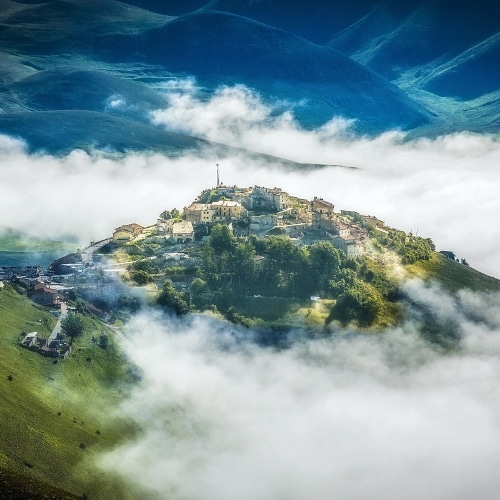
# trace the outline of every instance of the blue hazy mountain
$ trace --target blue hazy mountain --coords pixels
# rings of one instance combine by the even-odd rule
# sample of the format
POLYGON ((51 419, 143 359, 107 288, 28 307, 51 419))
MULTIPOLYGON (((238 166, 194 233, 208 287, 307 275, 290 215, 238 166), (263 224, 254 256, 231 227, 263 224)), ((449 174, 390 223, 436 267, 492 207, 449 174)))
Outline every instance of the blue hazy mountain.
POLYGON ((490 38, 472 47, 450 60, 430 70, 426 78, 422 80, 422 87, 429 91, 442 96, 452 96, 467 100, 478 98, 485 94, 497 92, 500 79, 500 32, 490 38))
POLYGON ((0 133, 6 134, 26 140, 31 151, 44 151, 50 153, 67 153, 74 149, 90 150, 95 149, 112 152, 124 152, 136 150, 143 150, 160 151, 172 155, 181 154, 189 150, 196 150, 208 145, 207 141, 159 129, 131 120, 93 111, 79 110, 61 110, 57 111, 37 111, 0 114, 0 133))
MULTIPOLYGON (((477 46, 500 31, 499 8, 497 2, 455 2, 438 0, 434 2, 405 2, 406 7, 415 4, 404 13, 393 8, 391 4, 381 4, 376 6, 357 21, 334 36, 327 45, 339 50, 391 80, 417 68, 425 73, 437 63, 444 63, 477 46)), ((492 64, 490 70, 498 73, 498 64, 492 64)), ((472 73, 468 79, 474 79, 472 73)))
POLYGON ((221 81, 227 83, 245 83, 271 98, 305 102, 295 113, 306 125, 320 125, 336 115, 359 119, 361 131, 376 131, 389 127, 413 128, 429 121, 425 109, 379 75, 331 48, 320 46, 282 30, 236 15, 213 11, 199 11, 176 18, 165 25, 138 36, 127 35, 101 38, 95 52, 102 58, 115 63, 145 62, 163 66, 174 73, 194 74, 206 85, 216 87, 221 81))
MULTIPOLYGON (((52 129, 63 150, 86 141, 123 151, 127 133, 133 130, 142 140, 131 139, 130 149, 153 149, 162 139, 162 131, 149 123, 149 112, 167 105, 159 83, 175 77, 195 76, 207 97, 223 84, 243 84, 258 91, 266 103, 285 102, 292 107, 297 120, 305 127, 319 126, 335 116, 355 119, 355 131, 372 134, 395 128, 428 135, 459 130, 498 132, 500 65, 500 17, 497 2, 452 0, 419 1, 369 0, 327 2, 323 0, 296 1, 284 0, 125 0, 57 0, 38 3, 32 0, 0 0, 0 130, 29 138, 41 148, 46 134, 39 124, 52 129), (81 130, 101 114, 110 129, 81 130), (50 126, 50 117, 61 116, 65 127, 50 126), (31 132, 28 118, 30 113, 38 117, 31 132)), ((165 141, 177 151, 193 145, 196 140, 177 134, 165 141)))
POLYGON ((121 78, 105 71, 91 70, 73 66, 64 66, 37 72, 27 77, 6 86, 10 94, 16 95, 16 105, 24 110, 46 111, 51 110, 84 110, 102 112, 131 118, 149 123, 148 112, 167 106, 165 96, 143 84, 129 79, 121 78))

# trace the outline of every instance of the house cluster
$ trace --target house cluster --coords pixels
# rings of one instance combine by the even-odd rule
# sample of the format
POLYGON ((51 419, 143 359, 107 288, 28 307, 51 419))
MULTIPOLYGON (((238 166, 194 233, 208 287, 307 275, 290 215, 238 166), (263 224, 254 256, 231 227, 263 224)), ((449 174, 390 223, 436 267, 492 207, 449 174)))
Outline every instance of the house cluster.
POLYGON ((27 293, 31 300, 37 304, 55 309, 60 309, 62 303, 65 299, 63 295, 65 287, 58 285, 52 285, 40 280, 32 280, 28 282, 27 293))
MULTIPOLYGON (((367 225, 384 228, 384 222, 371 216, 364 216, 353 212, 340 214, 335 212, 333 203, 315 196, 312 201, 292 196, 279 188, 269 188, 258 186, 247 188, 220 186, 216 187, 215 193, 221 200, 210 203, 201 203, 198 199, 186 209, 186 223, 193 227, 193 235, 197 225, 208 225, 216 223, 226 223, 237 235, 247 235, 254 234, 262 236, 278 231, 278 234, 287 234, 298 244, 308 244, 323 240, 332 242, 335 247, 344 251, 348 257, 358 258, 365 250, 368 239, 367 225), (233 228, 233 222, 242 221, 246 223, 233 228)), ((162 225, 168 221, 159 221, 162 225)), ((176 241, 182 241, 176 237, 176 241)))
POLYGON ((0 280, 9 281, 15 280, 23 284, 26 289, 28 297, 34 302, 40 305, 56 309, 60 308, 61 302, 65 300, 63 296, 70 289, 60 285, 50 283, 51 278, 43 273, 39 266, 14 266, 10 267, 4 267, 0 268, 0 280))
POLYGON ((21 347, 23 347, 47 357, 62 357, 66 358, 71 352, 71 347, 66 343, 65 339, 59 336, 55 338, 44 339, 38 336, 38 332, 31 332, 26 334, 20 343, 21 347))
POLYGON ((34 278, 38 277, 41 273, 41 268, 36 265, 30 265, 28 266, 6 266, 0 267, 0 280, 6 280, 6 281, 18 278, 23 278, 25 277, 30 278, 34 278))
MULTIPOLYGON (((176 244, 187 244, 199 239, 200 235, 208 235, 210 226, 219 223, 226 224, 236 236, 247 236, 253 234, 260 236, 271 234, 286 234, 297 244, 309 244, 323 240, 332 242, 335 247, 341 249, 350 257, 357 258, 365 251, 368 238, 368 226, 374 227, 383 231, 384 222, 372 216, 366 216, 350 211, 335 212, 333 203, 315 196, 312 201, 292 196, 278 187, 270 188, 259 186, 243 188, 219 184, 216 188, 204 191, 194 202, 185 209, 183 220, 168 218, 161 216, 157 219, 156 232, 176 244)), ((113 242, 118 243, 129 241, 139 235, 144 229, 136 223, 118 227, 113 234, 113 242)))

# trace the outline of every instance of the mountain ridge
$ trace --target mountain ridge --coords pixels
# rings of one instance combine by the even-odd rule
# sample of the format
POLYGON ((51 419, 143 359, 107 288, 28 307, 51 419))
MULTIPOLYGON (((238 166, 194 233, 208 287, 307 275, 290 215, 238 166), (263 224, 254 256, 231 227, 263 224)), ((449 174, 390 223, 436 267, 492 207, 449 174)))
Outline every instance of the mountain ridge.
MULTIPOLYGON (((223 85, 245 85, 259 93, 264 101, 288 102, 298 124, 307 129, 317 128, 335 117, 354 119, 352 133, 374 135, 389 130, 405 130, 414 135, 433 136, 461 130, 497 133, 497 110, 494 97, 500 86, 500 75, 496 61, 499 51, 495 5, 473 8, 466 2, 412 0, 404 4, 391 0, 365 0, 354 5, 346 0, 327 5, 319 0, 291 5, 283 0, 264 0, 257 2, 238 0, 191 1, 186 3, 166 2, 54 0, 41 3, 0 0, 2 11, 0 19, 0 75, 0 111, 4 114, 23 111, 84 110, 116 115, 147 125, 147 111, 162 104, 162 91, 155 83, 171 78, 194 77, 208 99, 223 85), (130 106, 105 106, 106 91, 129 95, 130 106), (453 115, 452 110, 464 110, 459 118, 453 115), (76 69, 65 74, 61 67, 76 69)), ((131 150, 146 150, 156 147, 158 140, 152 136, 151 143, 132 141, 131 150)), ((124 149, 112 130, 107 140, 111 148, 124 149)), ((10 132, 16 136, 24 126, 14 124, 10 132)), ((74 147, 81 147, 82 133, 75 135, 74 147)), ((59 149, 71 148, 71 139, 67 137, 59 149)), ((4 124, 14 120, 4 116, 4 124)))

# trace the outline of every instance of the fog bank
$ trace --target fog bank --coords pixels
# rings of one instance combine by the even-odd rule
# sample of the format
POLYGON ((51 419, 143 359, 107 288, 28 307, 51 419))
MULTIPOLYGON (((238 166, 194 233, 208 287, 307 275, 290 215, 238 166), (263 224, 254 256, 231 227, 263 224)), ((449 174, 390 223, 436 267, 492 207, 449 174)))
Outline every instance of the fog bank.
POLYGON ((465 292, 457 298, 445 297, 442 292, 413 282, 408 290, 417 302, 428 305, 437 316, 453 315, 462 338, 460 351, 444 355, 418 336, 416 322, 376 335, 343 334, 320 340, 301 339, 286 350, 262 348, 241 338, 249 333, 207 317, 197 316, 183 322, 150 315, 139 316, 129 325, 125 349, 143 372, 142 384, 118 411, 135 420, 142 429, 137 439, 104 456, 101 465, 142 487, 149 498, 228 499, 348 499, 383 498, 388 500, 432 498, 496 500, 500 483, 497 472, 500 462, 500 337, 499 296, 484 297, 465 292), (436 294, 444 299, 436 302, 436 294))

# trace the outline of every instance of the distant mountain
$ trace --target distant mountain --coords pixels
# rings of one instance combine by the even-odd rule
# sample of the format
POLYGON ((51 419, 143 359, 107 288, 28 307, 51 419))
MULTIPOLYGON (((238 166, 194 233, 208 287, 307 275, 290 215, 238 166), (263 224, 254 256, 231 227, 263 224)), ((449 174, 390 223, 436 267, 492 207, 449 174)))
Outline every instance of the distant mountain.
POLYGON ((81 149, 85 150, 98 149, 111 152, 122 152, 138 150, 159 151, 173 155, 184 153, 188 150, 194 150, 209 145, 207 141, 183 135, 165 131, 130 120, 92 111, 80 111, 63 110, 61 111, 39 111, 16 113, 0 114, 0 133, 12 135, 27 140, 30 150, 35 151, 45 151, 49 153, 67 153, 74 149, 81 149))
POLYGON ((437 67, 426 77, 421 80, 422 87, 429 91, 439 95, 456 97, 466 100, 474 99, 490 93, 497 92, 500 79, 500 32, 486 40, 468 49, 454 58, 437 67))
POLYGON ((0 39, 5 47, 10 47, 28 53, 48 55, 56 55, 55 49, 64 49, 66 54, 85 49, 88 40, 100 34, 126 34, 139 33, 147 29, 162 25, 169 17, 163 16, 113 0, 56 0, 19 7, 19 3, 8 0, 0 0, 0 10, 8 13, 3 15, 0 39))
POLYGON ((287 102, 302 127, 316 127, 338 116, 353 119, 355 132, 376 134, 396 127, 422 136, 461 130, 497 132, 500 95, 500 22, 499 8, 495 2, 456 0, 421 1, 371 0, 325 2, 321 0, 291 2, 287 0, 124 0, 51 0, 45 2, 0 0, 0 114, 0 131, 27 138, 35 149, 63 151, 75 147, 105 147, 114 150, 172 148, 175 154, 197 142, 196 138, 166 136, 150 123, 149 111, 167 106, 160 84, 172 78, 194 76, 207 99, 221 85, 245 84, 258 92, 265 103, 287 102), (48 134, 43 130, 45 126, 54 133, 51 144, 45 144, 48 134), (31 125, 27 113, 54 113, 36 116, 31 125), (98 125, 98 114, 109 128, 98 125), (96 123, 96 130, 81 129, 96 123), (49 124, 57 116, 61 123, 49 124))
POLYGON ((479 2, 440 0, 432 2, 404 2, 405 10, 396 7, 395 2, 381 2, 356 21, 335 35, 327 45, 339 50, 391 80, 398 78, 407 71, 427 65, 442 64, 494 35, 500 31, 500 24, 498 20, 499 8, 495 2, 479 2))
POLYGON ((113 75, 109 72, 93 70, 71 66, 65 66, 39 71, 27 77, 6 86, 9 93, 16 97, 16 104, 24 110, 42 111, 55 110, 84 110, 102 112, 131 118, 149 123, 148 112, 157 109, 165 107, 167 103, 163 95, 141 83, 113 75))
POLYGON ((194 74, 205 84, 216 86, 221 82, 232 83, 242 82, 248 84, 272 98, 286 98, 297 102, 304 99, 310 101, 297 110, 297 115, 310 125, 317 125, 339 115, 360 120, 359 129, 372 131, 392 127, 412 128, 425 123, 429 120, 425 110, 398 89, 376 74, 337 51, 314 44, 289 33, 240 16, 212 11, 203 11, 181 16, 163 26, 138 36, 126 35, 100 38, 95 50, 99 57, 115 63, 145 62, 161 65, 173 73, 194 74), (320 109, 315 105, 318 101, 322 104, 320 109))

